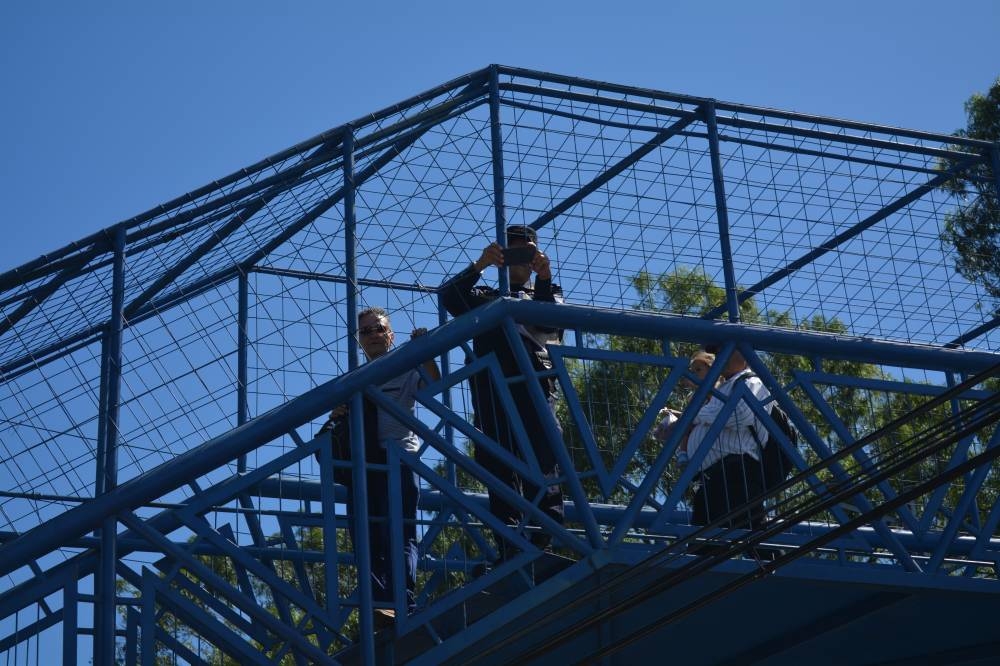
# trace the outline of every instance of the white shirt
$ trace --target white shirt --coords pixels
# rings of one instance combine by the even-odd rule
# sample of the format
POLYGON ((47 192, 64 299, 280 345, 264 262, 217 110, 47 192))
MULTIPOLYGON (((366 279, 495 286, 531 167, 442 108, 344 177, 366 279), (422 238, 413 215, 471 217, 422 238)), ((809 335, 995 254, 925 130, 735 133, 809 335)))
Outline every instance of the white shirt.
MULTIPOLYGON (((754 428, 762 442, 767 438, 767 432, 745 400, 740 400, 733 410, 716 439, 700 464, 699 470, 704 470, 727 455, 748 454, 759 461, 759 448, 756 440, 750 431, 750 427, 754 428)), ((687 449, 689 458, 693 458, 701 446, 705 445, 705 436, 726 405, 729 397, 737 385, 745 383, 752 394, 761 402, 770 399, 770 394, 759 378, 754 375, 742 378, 752 372, 748 369, 744 369, 720 384, 716 391, 726 397, 726 400, 721 400, 713 395, 698 412, 689 435, 687 449)), ((763 408, 770 413, 772 403, 768 402, 763 408)))
MULTIPOLYGON (((413 369, 389 380, 379 387, 381 391, 393 399, 405 410, 413 412, 415 403, 415 394, 422 382, 418 369, 413 369)), ((380 441, 391 440, 397 440, 405 450, 412 453, 419 449, 419 439, 407 426, 401 423, 389 413, 379 408, 378 413, 378 431, 380 441)))

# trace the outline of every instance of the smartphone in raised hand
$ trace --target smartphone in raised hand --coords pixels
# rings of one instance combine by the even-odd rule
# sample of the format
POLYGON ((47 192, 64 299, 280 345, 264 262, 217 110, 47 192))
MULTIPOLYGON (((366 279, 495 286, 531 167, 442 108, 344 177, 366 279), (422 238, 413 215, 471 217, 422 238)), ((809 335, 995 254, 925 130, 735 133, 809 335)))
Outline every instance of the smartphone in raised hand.
POLYGON ((502 249, 503 260, 505 266, 528 264, 533 260, 536 252, 536 248, 532 246, 528 246, 524 245, 505 248, 502 249))

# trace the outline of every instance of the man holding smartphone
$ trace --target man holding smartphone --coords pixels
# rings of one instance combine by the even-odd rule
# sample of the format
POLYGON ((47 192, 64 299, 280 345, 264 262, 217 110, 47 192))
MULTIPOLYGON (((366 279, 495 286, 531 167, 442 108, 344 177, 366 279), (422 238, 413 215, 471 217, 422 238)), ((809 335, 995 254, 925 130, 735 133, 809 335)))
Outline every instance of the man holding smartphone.
MULTIPOLYGON (((443 284, 440 289, 443 306, 455 317, 501 297, 496 288, 477 285, 483 271, 490 266, 508 270, 511 297, 559 303, 563 302, 561 288, 553 283, 549 259, 537 246, 537 232, 532 227, 513 225, 506 229, 507 249, 494 242, 484 248, 479 259, 443 284), (532 272, 536 278, 532 285, 532 272)), ((560 473, 553 450, 544 435, 541 418, 555 418, 556 381, 552 376, 539 379, 550 414, 538 414, 524 382, 515 382, 509 385, 514 404, 527 432, 530 446, 546 480, 552 480, 542 497, 539 509, 561 524, 564 520, 563 496, 555 481, 560 473)), ((488 372, 478 372, 470 380, 475 425, 502 448, 523 459, 509 420, 488 372)), ((536 371, 550 370, 552 366, 546 344, 562 344, 563 329, 518 325, 521 340, 536 371)), ((498 328, 477 335, 472 342, 476 358, 495 354, 505 378, 522 375, 504 331, 498 328)), ((514 470, 483 447, 474 446, 474 458, 487 470, 530 501, 534 501, 540 489, 537 485, 519 477, 514 470)), ((489 488, 490 512, 507 525, 525 527, 524 515, 489 488)), ((514 554, 502 533, 495 532, 500 561, 508 559, 514 554)), ((545 549, 551 540, 549 535, 536 531, 529 536, 535 545, 545 549)))

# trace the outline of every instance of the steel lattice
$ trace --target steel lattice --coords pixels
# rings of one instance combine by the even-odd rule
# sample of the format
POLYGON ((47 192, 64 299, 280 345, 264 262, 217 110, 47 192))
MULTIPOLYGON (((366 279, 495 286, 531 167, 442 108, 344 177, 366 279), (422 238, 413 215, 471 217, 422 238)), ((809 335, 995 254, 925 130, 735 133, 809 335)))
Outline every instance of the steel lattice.
MULTIPOLYGON (((356 578, 357 564, 344 537, 322 550, 310 528, 343 534, 344 520, 326 512, 336 503, 313 434, 332 405, 429 357, 445 364, 445 378, 420 394, 414 429, 425 443, 420 455, 408 460, 421 477, 421 613, 398 623, 400 632, 418 633, 476 594, 471 568, 493 553, 483 489, 494 484, 466 450, 474 439, 468 376, 492 370, 490 357, 466 365, 469 338, 487 326, 565 316, 568 344, 552 352, 563 395, 560 416, 571 471, 562 482, 573 513, 567 528, 543 524, 566 554, 583 559, 602 549, 651 550, 690 534, 684 492, 694 473, 671 462, 677 441, 651 447, 648 435, 660 407, 687 405, 678 385, 692 347, 708 338, 740 345, 767 381, 802 433, 801 468, 878 431, 883 418, 905 414, 997 360, 998 321, 988 294, 953 271, 953 252, 939 237, 944 218, 963 203, 941 186, 958 173, 990 164, 990 144, 501 67, 481 70, 322 135, 0 276, 0 564, 0 651, 18 658, 19 645, 50 630, 39 622, 74 605, 74 593, 100 595, 98 527, 107 520, 118 527, 117 575, 123 590, 138 601, 120 615, 120 628, 190 662, 223 652, 240 658, 263 650, 313 660, 356 642, 371 650, 367 619, 358 634, 356 608, 371 604, 350 589, 318 588, 323 565, 356 578), (436 289, 497 237, 500 223, 535 225, 569 303, 562 311, 498 303, 488 314, 446 323, 436 289), (401 349, 392 358, 350 373, 352 297, 359 308, 377 304, 390 312, 401 349), (154 598, 185 630, 138 629, 142 599, 154 598), (95 481, 106 442, 116 451, 113 487, 99 493, 95 481), (236 582, 213 580, 193 554, 224 557, 236 582), (114 302, 124 313, 120 358, 108 351, 114 302), (120 386, 117 422, 103 410, 108 381, 120 386), (657 278, 684 279, 684 304, 657 278), (430 339, 403 345, 416 327, 438 329, 430 339), (123 258, 122 290, 114 289, 115 257, 123 258), (47 524, 68 526, 58 537, 41 534, 47 524), (126 239, 120 256, 113 245, 118 232, 126 239)), ((813 560, 996 581, 998 552, 994 538, 1000 517, 995 469, 984 464, 837 541, 813 560)), ((790 543, 823 533, 998 444, 995 425, 984 428, 799 527, 790 543)), ((820 497, 864 465, 883 465, 881 452, 868 448, 802 482, 809 497, 820 497)), ((994 379, 954 398, 955 412, 989 400, 997 388, 994 379)), ((525 562, 540 554, 521 536, 525 562)))

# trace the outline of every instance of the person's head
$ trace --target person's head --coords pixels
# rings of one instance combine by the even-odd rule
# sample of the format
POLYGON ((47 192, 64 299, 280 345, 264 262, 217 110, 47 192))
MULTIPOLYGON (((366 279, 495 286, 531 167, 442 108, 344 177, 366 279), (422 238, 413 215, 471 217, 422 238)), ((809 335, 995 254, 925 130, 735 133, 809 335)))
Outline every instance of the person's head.
POLYGON ((715 359, 715 354, 704 351, 699 351, 692 356, 689 363, 689 371, 696 376, 700 380, 704 380, 715 359))
POLYGON ((391 327, 388 313, 380 307, 370 307, 361 311, 358 316, 358 334, 360 346, 369 360, 376 358, 386 353, 392 346, 394 339, 394 334, 391 327))
MULTIPOLYGON (((715 359, 715 355, 704 351, 699 351, 692 356, 689 362, 688 371, 697 377, 699 381, 703 381, 715 359)), ((686 377, 682 377, 680 381, 681 386, 692 389, 697 387, 691 380, 686 377)))
MULTIPOLYGON (((516 247, 529 245, 529 243, 537 245, 537 233, 535 229, 531 227, 522 225, 509 225, 506 230, 507 247, 516 247)), ((526 283, 530 279, 531 273, 531 268, 530 264, 520 264, 507 267, 511 285, 518 285, 526 283)))
MULTIPOLYGON (((721 373, 723 377, 728 378, 744 369, 748 367, 746 360, 739 350, 734 349, 727 361, 721 373)), ((718 354, 720 346, 715 344, 707 344, 702 347, 707 352, 713 354, 718 354)))

